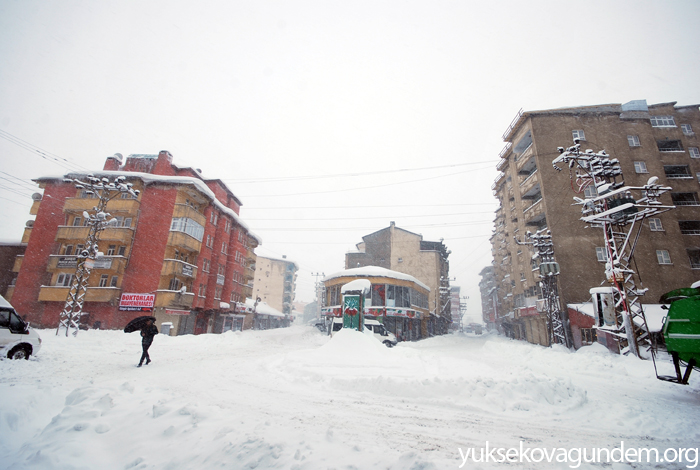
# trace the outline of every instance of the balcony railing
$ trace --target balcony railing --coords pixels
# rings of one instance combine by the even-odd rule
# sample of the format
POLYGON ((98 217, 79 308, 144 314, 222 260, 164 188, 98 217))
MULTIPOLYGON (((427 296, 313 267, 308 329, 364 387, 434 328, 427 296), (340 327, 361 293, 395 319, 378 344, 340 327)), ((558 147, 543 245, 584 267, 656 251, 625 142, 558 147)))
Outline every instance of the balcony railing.
MULTIPOLYGON (((122 199, 118 197, 111 200, 107 203, 106 212, 127 212, 135 215, 138 211, 140 207, 140 200, 131 198, 122 199)), ((95 198, 66 198, 64 206, 64 211, 76 211, 74 212, 91 211, 98 204, 99 199, 95 198)))
POLYGON ((176 204, 174 208, 173 214, 173 218, 187 218, 191 219, 195 221, 202 226, 206 226, 206 217, 202 214, 191 207, 185 204, 176 204))
POLYGON ((161 272, 161 276, 166 276, 170 277, 176 275, 193 278, 197 277, 197 267, 191 264, 180 260, 170 259, 166 259, 163 264, 161 272))
MULTIPOLYGON (((125 268, 127 259, 122 256, 104 256, 96 259, 94 267, 91 269, 118 273, 123 273, 125 268)), ((46 271, 53 272, 67 268, 76 269, 78 260, 77 256, 55 255, 50 255, 46 271)))
POLYGON ((176 231, 170 231, 168 239, 168 245, 179 247, 186 249, 190 251, 194 251, 198 253, 201 251, 201 244, 203 243, 190 235, 184 232, 176 231))
POLYGON ((188 309, 192 307, 193 301, 195 296, 193 292, 187 292, 183 294, 179 291, 160 290, 156 291, 155 307, 163 307, 177 309, 188 309))
MULTIPOLYGON (((97 287, 89 286, 86 292, 85 301, 88 302, 107 302, 118 303, 121 291, 121 289, 114 287, 97 287)), ((46 301, 65 302, 70 288, 66 286, 41 286, 39 296, 39 301, 46 301)))
MULTIPOLYGON (((101 231, 99 236, 100 240, 113 241, 117 241, 123 244, 128 244, 131 242, 133 235, 133 229, 130 227, 108 227, 101 231)), ((76 240, 85 241, 89 233, 90 227, 86 226, 59 226, 56 235, 56 240, 76 240)))

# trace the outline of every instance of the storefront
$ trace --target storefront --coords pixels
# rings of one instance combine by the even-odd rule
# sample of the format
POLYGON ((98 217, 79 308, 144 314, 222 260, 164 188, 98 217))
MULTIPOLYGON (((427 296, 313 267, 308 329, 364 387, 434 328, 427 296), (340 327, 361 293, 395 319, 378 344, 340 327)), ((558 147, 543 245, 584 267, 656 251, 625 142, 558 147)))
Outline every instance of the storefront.
POLYGON ((346 270, 330 275, 323 279, 324 287, 324 293, 321 314, 327 318, 338 317, 342 316, 341 305, 342 300, 341 289, 343 285, 357 279, 367 279, 372 286, 364 299, 364 316, 378 321, 384 324, 387 330, 393 333, 399 341, 414 341, 426 337, 428 318, 428 297, 431 289, 412 276, 378 267, 370 266, 346 270))

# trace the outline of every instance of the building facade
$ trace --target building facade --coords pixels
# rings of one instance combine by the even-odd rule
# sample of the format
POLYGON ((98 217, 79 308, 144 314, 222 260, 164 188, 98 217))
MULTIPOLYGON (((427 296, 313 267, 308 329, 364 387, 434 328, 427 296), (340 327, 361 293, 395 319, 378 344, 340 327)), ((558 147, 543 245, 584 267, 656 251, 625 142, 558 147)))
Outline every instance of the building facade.
POLYGON ((442 241, 437 242, 425 241, 422 236, 400 228, 392 221, 388 227, 363 237, 363 241, 357 245, 357 250, 346 254, 345 267, 348 269, 369 266, 376 266, 410 275, 424 283, 430 288, 429 301, 430 318, 425 324, 425 330, 421 333, 425 337, 437 334, 447 334, 452 322, 450 307, 449 265, 448 257, 450 253, 442 241))
POLYGON ((288 316, 292 314, 295 296, 296 282, 298 266, 294 261, 287 260, 285 255, 282 259, 276 258, 258 256, 256 264, 254 285, 253 288, 255 298, 259 298, 275 309, 288 316))
MULTIPOLYGON (((556 172, 551 163, 558 154, 557 147, 570 147, 577 138, 583 149, 604 150, 619 161, 625 185, 642 186, 653 176, 659 177, 661 183, 674 189, 660 199, 664 205, 675 205, 675 209, 645 220, 635 252, 635 264, 639 277, 637 287, 647 289, 643 303, 654 303, 662 294, 675 288, 689 286, 700 277, 700 140, 696 134, 700 129, 700 113, 698 105, 677 107, 675 102, 647 105, 645 100, 622 104, 611 104, 519 113, 503 135, 506 144, 497 167, 499 173, 492 188, 501 205, 496 211, 495 228, 492 238, 493 270, 482 274, 482 302, 497 325, 510 336, 541 344, 547 344, 545 319, 536 306, 540 296, 538 264, 528 246, 516 243, 525 241, 525 232, 547 229, 551 232, 554 256, 561 269, 558 281, 561 306, 590 301, 589 290, 605 283, 604 266, 606 255, 602 229, 588 228, 581 218, 580 206, 574 204, 574 196, 581 198, 594 197, 595 187, 579 187, 574 175, 566 169, 556 172)), ((586 344, 586 339, 574 338, 574 344, 586 344)))
MULTIPOLYGON (((232 319, 235 315, 242 329, 246 321, 245 300, 252 295, 255 260, 254 249, 261 241, 239 217, 241 202, 220 179, 205 179, 199 170, 174 165, 170 152, 163 151, 156 155, 130 155, 125 161, 120 154, 107 158, 103 170, 92 173, 96 177, 112 179, 121 175, 139 191, 137 198, 125 193, 108 201, 107 210, 117 223, 101 231, 99 238, 99 255, 92 270, 81 320, 81 327, 122 328, 134 317, 147 314, 155 315, 159 323, 173 323, 172 331, 178 334, 219 332, 235 324, 232 319)), ((34 324, 48 328, 57 326, 77 265, 77 254, 82 250, 89 230, 83 213, 96 207, 95 195, 60 177, 45 177, 35 180, 44 191, 43 196, 36 198, 30 212, 37 218, 25 229, 26 253, 15 261, 16 280, 8 295, 16 309, 34 324)), ((84 179, 89 174, 69 173, 64 178, 84 179)))
POLYGON ((399 341, 414 341, 424 338, 430 316, 429 312, 428 303, 430 288, 414 277, 403 273, 375 266, 348 269, 327 276, 323 279, 324 291, 321 314, 328 319, 342 316, 342 286, 350 282, 360 279, 368 280, 371 285, 369 294, 364 300, 364 314, 366 318, 375 319, 383 323, 386 329, 394 334, 399 341))

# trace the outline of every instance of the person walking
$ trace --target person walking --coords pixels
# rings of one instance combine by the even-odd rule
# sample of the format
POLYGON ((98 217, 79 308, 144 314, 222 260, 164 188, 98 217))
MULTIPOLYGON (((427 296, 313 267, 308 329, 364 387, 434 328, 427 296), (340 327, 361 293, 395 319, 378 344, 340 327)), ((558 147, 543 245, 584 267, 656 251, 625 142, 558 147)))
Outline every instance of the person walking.
POLYGON ((151 361, 149 356, 148 351, 153 341, 154 336, 158 334, 158 328, 154 325, 153 320, 149 319, 141 330, 142 342, 142 346, 143 352, 139 363, 136 367, 141 367, 145 359, 147 366, 151 361))

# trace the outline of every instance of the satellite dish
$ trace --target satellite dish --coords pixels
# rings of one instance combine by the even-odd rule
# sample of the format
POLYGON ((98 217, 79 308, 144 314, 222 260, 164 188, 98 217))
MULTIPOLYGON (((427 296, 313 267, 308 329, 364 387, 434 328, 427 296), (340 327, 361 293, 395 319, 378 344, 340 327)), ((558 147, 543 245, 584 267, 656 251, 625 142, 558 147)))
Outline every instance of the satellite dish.
POLYGON ((33 201, 41 201, 42 199, 42 194, 38 193, 33 193, 31 197, 33 201))
POLYGON ((657 183, 659 179, 657 176, 654 176, 650 177, 647 183, 647 185, 653 185, 657 183))
POLYGON ((25 223, 25 227, 30 228, 32 228, 34 225, 35 221, 33 220, 29 220, 25 223))
POLYGON ((82 214, 85 219, 89 219, 90 217, 89 213, 87 211, 83 211, 83 214, 82 214))

